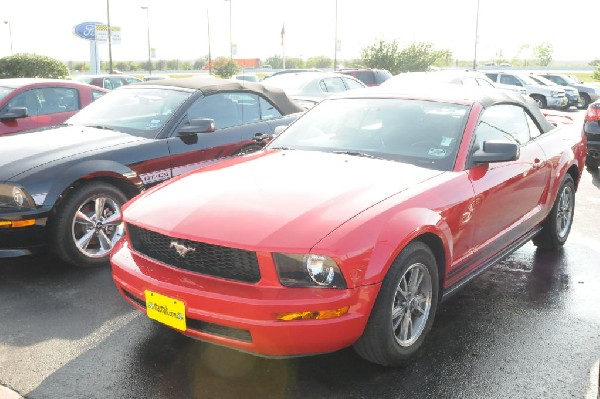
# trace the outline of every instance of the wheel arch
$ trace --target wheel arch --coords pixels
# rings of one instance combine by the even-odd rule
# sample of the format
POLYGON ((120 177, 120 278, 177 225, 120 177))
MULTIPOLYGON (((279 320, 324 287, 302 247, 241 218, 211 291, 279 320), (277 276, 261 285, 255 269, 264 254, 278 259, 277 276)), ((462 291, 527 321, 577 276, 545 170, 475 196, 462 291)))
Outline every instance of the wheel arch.
POLYGON ((145 189, 142 180, 136 173, 126 166, 113 161, 99 160, 91 160, 73 165, 64 171, 54 179, 56 183, 50 189, 45 202, 52 204, 51 219, 56 213, 61 203, 73 190, 89 181, 103 181, 115 186, 125 194, 130 199, 145 189))

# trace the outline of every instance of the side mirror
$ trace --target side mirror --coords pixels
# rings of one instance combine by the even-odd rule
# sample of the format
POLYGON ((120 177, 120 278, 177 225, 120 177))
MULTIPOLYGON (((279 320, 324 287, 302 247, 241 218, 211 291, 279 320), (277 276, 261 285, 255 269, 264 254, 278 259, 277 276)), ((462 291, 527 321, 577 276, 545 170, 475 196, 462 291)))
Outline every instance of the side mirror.
POLYGON ((186 136, 194 134, 203 133, 211 133, 215 131, 215 123, 213 119, 203 118, 197 118, 191 120, 189 125, 179 128, 177 132, 177 136, 186 136))
POLYGON ((503 162, 514 161, 518 159, 520 152, 519 145, 515 142, 496 140, 492 140, 483 142, 483 149, 476 148, 471 157, 471 161, 474 163, 482 163, 503 162))
POLYGON ((28 116, 28 109, 25 107, 12 107, 14 108, 9 108, 6 112, 0 115, 0 119, 4 120, 5 119, 16 119, 26 117, 28 116))

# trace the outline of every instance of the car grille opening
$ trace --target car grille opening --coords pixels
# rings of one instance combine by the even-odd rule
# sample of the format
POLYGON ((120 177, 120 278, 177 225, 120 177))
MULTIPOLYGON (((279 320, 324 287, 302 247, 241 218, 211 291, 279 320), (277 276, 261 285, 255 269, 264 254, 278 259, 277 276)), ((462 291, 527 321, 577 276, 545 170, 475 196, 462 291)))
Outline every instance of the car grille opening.
POLYGON ((255 283, 259 281, 261 276, 257 257, 255 252, 171 237, 130 224, 128 226, 129 239, 134 250, 144 255, 173 267, 204 275, 248 283, 255 283), (181 252, 188 251, 182 255, 178 252, 178 248, 184 248, 181 252))

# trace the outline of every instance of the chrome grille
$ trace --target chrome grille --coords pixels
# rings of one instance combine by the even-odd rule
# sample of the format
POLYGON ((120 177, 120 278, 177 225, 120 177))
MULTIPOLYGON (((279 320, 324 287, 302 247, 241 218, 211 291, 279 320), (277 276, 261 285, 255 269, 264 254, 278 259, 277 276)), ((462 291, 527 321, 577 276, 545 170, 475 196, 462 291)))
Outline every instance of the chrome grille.
POLYGON ((237 281, 249 283, 257 283, 260 279, 260 271, 256 253, 244 250, 171 237, 130 224, 127 224, 130 241, 134 250, 142 254, 158 261, 177 268, 200 274, 237 281), (190 250, 183 256, 179 254, 176 248, 179 244, 190 250))

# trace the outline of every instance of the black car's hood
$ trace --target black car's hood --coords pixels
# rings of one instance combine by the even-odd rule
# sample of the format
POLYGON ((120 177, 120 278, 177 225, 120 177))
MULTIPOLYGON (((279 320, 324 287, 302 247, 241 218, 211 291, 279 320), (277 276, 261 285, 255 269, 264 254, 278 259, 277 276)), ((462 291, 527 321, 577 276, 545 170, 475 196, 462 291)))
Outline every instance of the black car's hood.
POLYGON ((11 135, 0 137, 0 182, 9 180, 20 174, 40 166, 77 156, 86 153, 91 153, 132 142, 146 139, 120 132, 83 126, 62 126, 45 130, 11 135))

